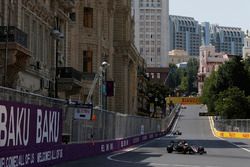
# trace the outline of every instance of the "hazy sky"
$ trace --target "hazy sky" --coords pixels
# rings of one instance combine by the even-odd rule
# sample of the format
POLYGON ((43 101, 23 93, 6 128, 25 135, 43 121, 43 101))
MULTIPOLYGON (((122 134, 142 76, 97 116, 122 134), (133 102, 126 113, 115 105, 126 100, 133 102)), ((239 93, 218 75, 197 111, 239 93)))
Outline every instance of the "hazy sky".
POLYGON ((207 21, 207 22, 219 24, 221 26, 241 27, 244 31, 248 29, 249 31, 250 29, 250 0, 169 0, 170 10, 170 15, 176 15, 194 17, 196 21, 202 22, 207 21))

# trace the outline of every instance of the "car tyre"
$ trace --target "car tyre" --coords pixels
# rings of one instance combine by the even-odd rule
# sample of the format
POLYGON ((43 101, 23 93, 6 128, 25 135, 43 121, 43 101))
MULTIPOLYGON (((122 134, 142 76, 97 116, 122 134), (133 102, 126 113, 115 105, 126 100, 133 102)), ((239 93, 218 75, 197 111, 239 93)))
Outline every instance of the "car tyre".
POLYGON ((174 152, 173 151, 173 147, 169 147, 168 145, 167 150, 167 152, 170 153, 174 152))

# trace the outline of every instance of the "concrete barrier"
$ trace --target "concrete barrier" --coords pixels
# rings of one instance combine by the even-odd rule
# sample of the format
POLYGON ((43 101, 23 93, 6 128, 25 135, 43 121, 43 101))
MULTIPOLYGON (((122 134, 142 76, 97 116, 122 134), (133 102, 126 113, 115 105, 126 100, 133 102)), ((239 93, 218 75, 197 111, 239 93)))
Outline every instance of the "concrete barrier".
POLYGON ((214 122, 212 117, 209 117, 210 126, 212 131, 214 135, 214 136, 224 138, 230 138, 245 139, 250 139, 250 133, 242 132, 232 132, 222 131, 218 131, 214 126, 214 122))

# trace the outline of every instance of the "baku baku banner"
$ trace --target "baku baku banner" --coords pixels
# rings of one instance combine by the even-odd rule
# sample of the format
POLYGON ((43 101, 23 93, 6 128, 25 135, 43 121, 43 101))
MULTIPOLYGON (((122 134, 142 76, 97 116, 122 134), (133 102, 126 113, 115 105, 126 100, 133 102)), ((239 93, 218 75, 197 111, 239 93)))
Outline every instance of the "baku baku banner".
POLYGON ((62 126, 62 110, 57 108, 53 108, 35 105, 5 101, 0 101, 0 167, 15 166, 39 166, 38 164, 51 161, 59 160, 63 158, 63 151, 61 142, 62 126))

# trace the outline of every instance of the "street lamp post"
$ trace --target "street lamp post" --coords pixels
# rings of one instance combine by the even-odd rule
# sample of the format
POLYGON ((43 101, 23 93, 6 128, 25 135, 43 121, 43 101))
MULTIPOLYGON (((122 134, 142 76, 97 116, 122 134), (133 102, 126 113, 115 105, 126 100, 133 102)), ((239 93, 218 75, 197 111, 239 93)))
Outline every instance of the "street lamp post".
POLYGON ((52 31, 52 36, 54 39, 56 43, 55 48, 56 51, 55 56, 55 69, 54 84, 54 97, 57 98, 58 98, 58 73, 57 69, 58 65, 58 58, 59 54, 58 49, 59 45, 59 41, 64 38, 64 34, 61 32, 60 31, 59 21, 58 17, 55 17, 55 27, 52 31))
POLYGON ((107 78, 106 77, 106 70, 107 68, 110 64, 104 61, 104 63, 103 61, 100 67, 99 82, 99 106, 102 111, 103 108, 103 79, 107 78))
POLYGON ((12 1, 8 1, 8 12, 7 23, 5 31, 6 37, 5 50, 4 65, 4 71, 3 82, 3 86, 5 86, 6 88, 7 84, 7 76, 8 60, 8 50, 9 52, 8 48, 9 38, 8 40, 9 36, 9 30, 11 18, 12 5, 13 1, 11 0, 12 1))
POLYGON ((99 107, 102 114, 103 127, 102 127, 103 129, 102 134, 102 138, 104 141, 105 137, 105 129, 106 125, 105 127, 106 122, 105 119, 106 119, 105 117, 105 113, 103 111, 103 79, 105 79, 106 75, 106 70, 109 65, 110 67, 110 64, 104 61, 104 63, 103 61, 100 67, 99 82, 99 107))

